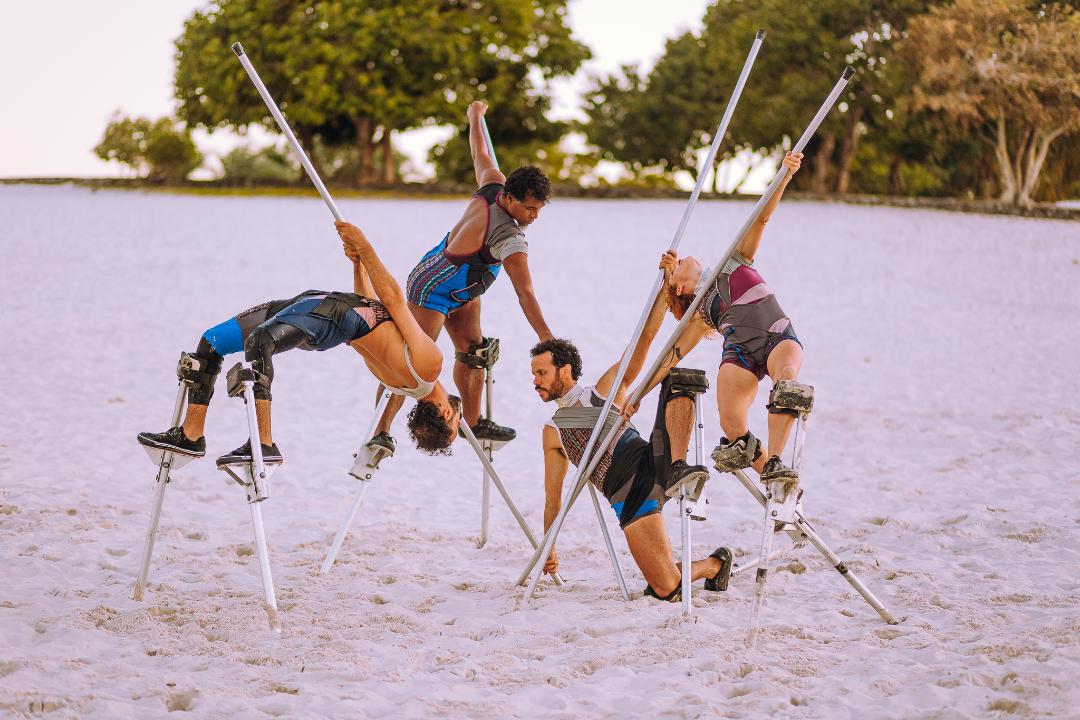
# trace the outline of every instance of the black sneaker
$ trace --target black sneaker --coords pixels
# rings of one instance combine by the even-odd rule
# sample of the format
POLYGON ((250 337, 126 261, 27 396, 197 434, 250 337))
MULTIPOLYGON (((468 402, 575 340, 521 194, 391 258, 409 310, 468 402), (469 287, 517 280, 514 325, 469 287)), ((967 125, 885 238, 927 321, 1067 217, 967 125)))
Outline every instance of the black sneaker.
POLYGON ((680 494, 681 488, 685 485, 693 500, 700 496, 700 489, 699 484, 709 479, 709 470, 701 465, 690 466, 683 459, 672 463, 670 481, 665 493, 668 497, 675 497, 680 494))
MULTIPOLYGON (((508 442, 516 438, 516 431, 511 428, 498 425, 489 419, 482 417, 471 429, 474 435, 478 441, 508 442)), ((459 435, 464 438, 464 433, 459 429, 459 435)))
POLYGON ((783 464, 778 455, 773 455, 766 461, 761 474, 761 479, 763 482, 784 481, 793 481, 798 480, 798 474, 792 469, 783 464))
POLYGON ((379 432, 364 446, 373 450, 384 450, 391 458, 394 454, 396 449, 396 443, 393 437, 385 432, 379 432))
MULTIPOLYGON (((226 465, 252 463, 252 456, 250 444, 250 440, 247 440, 243 445, 236 449, 217 458, 216 463, 219 467, 226 465)), ((283 462, 282 454, 276 445, 268 446, 261 443, 261 450, 264 464, 279 464, 283 462)))
POLYGON ((194 457, 203 457, 205 453, 205 437, 201 437, 196 440, 189 440, 181 427, 174 427, 162 433, 152 433, 146 432, 138 434, 137 441, 144 446, 194 457))

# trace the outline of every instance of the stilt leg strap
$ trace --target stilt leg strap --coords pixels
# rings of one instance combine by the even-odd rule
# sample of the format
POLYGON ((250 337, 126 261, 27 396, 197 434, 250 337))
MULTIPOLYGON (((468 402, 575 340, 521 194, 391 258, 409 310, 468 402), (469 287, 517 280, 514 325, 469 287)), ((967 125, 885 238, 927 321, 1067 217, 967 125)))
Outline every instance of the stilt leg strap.
POLYGON ((245 368, 241 363, 237 363, 228 371, 227 375, 228 395, 235 397, 243 397, 243 382, 251 382, 268 387, 268 378, 263 374, 258 372, 251 368, 245 368))
POLYGON ((730 472, 751 467, 753 463, 761 455, 760 442, 751 432, 747 431, 744 435, 732 441, 723 438, 720 444, 714 450, 711 456, 715 463, 715 468, 720 472, 730 472))
POLYGON ((662 597, 657 594, 652 588, 651 585, 647 586, 644 592, 644 596, 654 598, 664 602, 680 602, 682 599, 682 580, 680 576, 679 582, 673 591, 666 596, 662 597))
POLYGON ((672 395, 685 395, 694 396, 706 392, 709 388, 709 382, 703 370, 674 367, 669 374, 667 380, 670 384, 672 395))
POLYGON ((791 380, 779 380, 774 385, 769 398, 769 402, 766 407, 771 414, 785 414, 798 415, 807 414, 813 409, 814 387, 791 380))
POLYGON ((490 369, 499 358, 499 338, 489 338, 485 337, 481 342, 470 345, 467 352, 456 351, 455 355, 456 359, 467 366, 476 369, 490 369))
POLYGON ((179 380, 190 387, 194 387, 214 384, 217 373, 204 372, 206 364, 204 359, 190 353, 182 352, 177 368, 177 376, 179 380))

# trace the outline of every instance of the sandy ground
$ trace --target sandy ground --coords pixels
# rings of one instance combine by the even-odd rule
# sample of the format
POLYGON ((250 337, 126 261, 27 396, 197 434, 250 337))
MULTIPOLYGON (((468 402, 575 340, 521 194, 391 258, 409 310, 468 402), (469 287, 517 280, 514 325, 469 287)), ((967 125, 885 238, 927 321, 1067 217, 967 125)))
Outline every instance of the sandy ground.
MULTIPOLYGON (((1077 384, 1080 317, 1080 224, 923 211, 794 203, 782 206, 769 227, 758 263, 806 343, 805 380, 818 388, 804 471, 805 509, 825 538, 905 623, 888 627, 811 548, 784 556, 772 578, 757 650, 743 648, 753 581, 740 576, 723 595, 696 588, 691 621, 674 607, 639 598, 644 585, 613 519, 607 518, 636 600, 620 600, 591 507, 576 505, 558 542, 566 589, 545 582, 529 604, 513 584, 530 551, 506 507, 494 502, 490 544, 478 551, 481 472, 464 445, 442 460, 403 448, 378 477, 331 574, 317 568, 357 483, 345 474, 369 418, 374 382, 350 350, 286 354, 276 364, 275 435, 287 458, 263 507, 284 631, 276 638, 267 629, 247 504, 240 489, 205 460, 186 467, 169 487, 145 602, 130 599, 153 494, 154 470, 133 440, 137 431, 165 429, 175 395, 175 360, 209 326, 250 305, 312 287, 348 289, 350 274, 324 208, 316 199, 202 198, 54 188, 0 187, 3 392, 0 407, 0 716, 143 718, 182 713, 200 717, 758 717, 833 718, 1078 717, 1080 664, 1080 478, 1075 463, 1080 431, 1077 384)), ((589 381, 617 358, 639 314, 659 256, 682 212, 681 202, 555 201, 529 233, 535 283, 552 328, 580 343, 589 381)), ((541 424, 550 411, 531 391, 527 352, 532 339, 505 278, 483 298, 486 332, 503 338, 503 358, 497 367, 496 418, 518 428, 520 438, 498 454, 496 464, 533 528, 540 526, 542 494, 541 424)), ((457 218, 461 201, 351 200, 342 209, 368 232, 399 279, 457 218)), ((732 477, 713 474, 709 522, 695 527, 694 555, 728 544, 743 559, 757 552, 762 512, 732 477)), ((682 248, 712 262, 748 213, 750 203, 702 203, 682 248)), ((241 404, 227 397, 221 381, 207 428, 210 457, 239 445, 246 433, 241 404)), ((721 350, 713 341, 683 364, 714 372, 721 350)), ((764 387, 752 413, 752 428, 764 432, 764 387)), ((720 434, 710 410, 705 438, 710 449, 720 434)), ((676 512, 665 513, 678 547, 676 512)))

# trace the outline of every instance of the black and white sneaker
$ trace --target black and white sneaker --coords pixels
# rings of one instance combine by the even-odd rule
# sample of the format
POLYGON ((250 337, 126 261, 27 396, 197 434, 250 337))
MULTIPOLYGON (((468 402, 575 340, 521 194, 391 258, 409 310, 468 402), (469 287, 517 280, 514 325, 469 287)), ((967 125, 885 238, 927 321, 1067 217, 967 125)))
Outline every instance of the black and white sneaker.
POLYGON ((762 482, 785 481, 791 482, 798 480, 798 475, 796 471, 783 464, 778 455, 772 455, 766 462, 760 475, 762 482))
POLYGON ((672 472, 670 482, 664 493, 669 497, 675 497, 679 495, 682 487, 686 485, 690 499, 695 500, 699 497, 702 484, 709 479, 709 472, 706 467, 699 465, 690 466, 683 459, 673 462, 671 468, 672 472))
MULTIPOLYGON (((474 435, 478 441, 508 442, 516 438, 516 431, 511 428, 499 425, 487 418, 482 417, 471 429, 474 435)), ((464 438, 464 433, 459 429, 459 435, 464 438)))
MULTIPOLYGON (((216 463, 219 467, 226 465, 252 463, 252 456, 250 440, 247 440, 243 445, 236 449, 217 458, 216 463)), ((283 458, 276 444, 269 446, 261 443, 261 450, 264 464, 279 464, 283 462, 283 458)))
POLYGON ((374 451, 379 451, 382 456, 387 457, 392 457, 396 450, 396 440, 386 432, 378 432, 364 447, 374 451))
POLYGON ((201 437, 196 440, 188 439, 181 427, 174 427, 164 432, 158 433, 143 432, 137 435, 137 441, 143 446, 162 450, 193 457, 203 457, 205 453, 205 437, 201 437))

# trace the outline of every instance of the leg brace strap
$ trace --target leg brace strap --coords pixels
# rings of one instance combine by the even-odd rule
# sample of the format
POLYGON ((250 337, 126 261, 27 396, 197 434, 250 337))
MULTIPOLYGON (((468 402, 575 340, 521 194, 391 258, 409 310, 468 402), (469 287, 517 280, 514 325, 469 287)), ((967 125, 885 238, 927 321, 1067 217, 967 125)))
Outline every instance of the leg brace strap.
POLYGON ((794 415, 807 414, 813 409, 814 387, 791 380, 779 380, 774 385, 769 398, 769 402, 766 406, 770 414, 787 414, 794 415))
POLYGON ((471 344, 467 352, 455 351, 455 358, 460 362, 471 368, 478 369, 490 369, 499 358, 499 338, 485 338, 479 343, 471 344))

